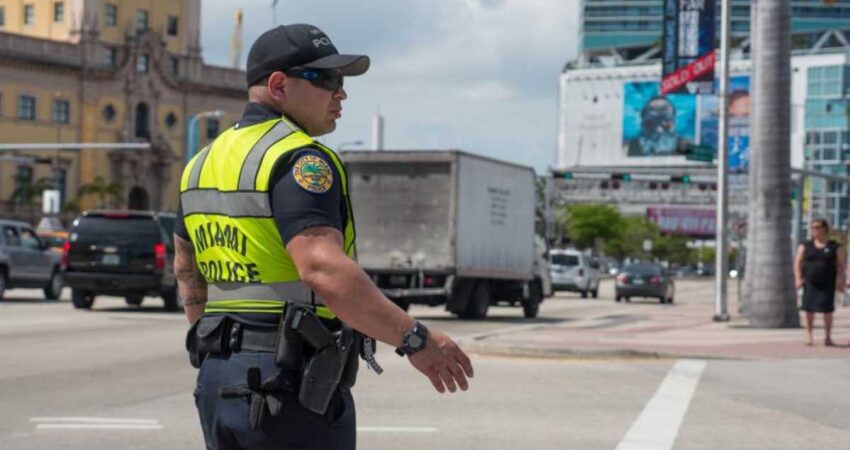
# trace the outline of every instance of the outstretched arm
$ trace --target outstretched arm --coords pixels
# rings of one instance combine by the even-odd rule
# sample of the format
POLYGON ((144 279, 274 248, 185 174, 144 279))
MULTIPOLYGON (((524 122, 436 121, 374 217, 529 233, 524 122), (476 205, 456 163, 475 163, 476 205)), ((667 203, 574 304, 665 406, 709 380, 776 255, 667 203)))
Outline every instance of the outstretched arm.
MULTIPOLYGON (((361 332, 395 347, 401 347, 404 333, 414 328, 415 320, 385 296, 358 265, 343 252, 343 236, 338 230, 330 227, 311 227, 299 233, 289 241, 286 248, 298 269, 301 279, 323 298, 326 305, 342 320, 361 332)), ((450 337, 436 330, 431 330, 425 348, 409 357, 411 364, 429 378, 436 390, 442 393, 447 389, 454 393, 459 385, 463 391, 468 388, 467 377, 473 377, 473 368, 468 357, 450 337)))

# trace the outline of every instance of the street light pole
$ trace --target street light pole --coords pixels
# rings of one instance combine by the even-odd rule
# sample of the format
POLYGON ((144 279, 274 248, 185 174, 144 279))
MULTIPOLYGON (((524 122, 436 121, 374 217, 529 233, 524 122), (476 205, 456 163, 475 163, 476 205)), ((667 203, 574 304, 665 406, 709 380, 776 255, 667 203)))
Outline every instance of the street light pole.
POLYGON ((198 136, 196 135, 198 126, 198 122, 201 118, 210 117, 220 117, 225 113, 221 110, 214 110, 212 111, 206 111, 195 114, 189 121, 187 124, 186 139, 186 145, 184 151, 184 164, 187 164, 197 152, 198 140, 198 136))
POLYGON ((719 105, 718 159, 716 229, 715 314, 714 321, 729 321, 727 291, 728 258, 727 254, 728 248, 727 224, 728 210, 728 129, 729 122, 728 115, 728 105, 730 26, 730 0, 721 0, 722 6, 721 18, 720 57, 719 105))

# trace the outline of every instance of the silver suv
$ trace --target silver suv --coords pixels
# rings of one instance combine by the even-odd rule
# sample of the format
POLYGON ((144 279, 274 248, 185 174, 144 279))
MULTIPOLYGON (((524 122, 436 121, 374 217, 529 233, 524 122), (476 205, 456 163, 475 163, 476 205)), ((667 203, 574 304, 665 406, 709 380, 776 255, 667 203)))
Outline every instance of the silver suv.
POLYGON ((601 276, 597 260, 577 250, 554 249, 550 251, 550 272, 554 291, 568 291, 579 292, 582 298, 587 298, 589 293, 593 298, 597 298, 601 276))
POLYGON ((44 290, 44 294, 47 299, 55 300, 60 297, 63 286, 63 279, 60 265, 61 261, 60 255, 50 250, 47 244, 38 237, 32 227, 28 223, 5 220, 0 220, 0 299, 2 299, 6 289, 15 288, 40 288, 44 290))

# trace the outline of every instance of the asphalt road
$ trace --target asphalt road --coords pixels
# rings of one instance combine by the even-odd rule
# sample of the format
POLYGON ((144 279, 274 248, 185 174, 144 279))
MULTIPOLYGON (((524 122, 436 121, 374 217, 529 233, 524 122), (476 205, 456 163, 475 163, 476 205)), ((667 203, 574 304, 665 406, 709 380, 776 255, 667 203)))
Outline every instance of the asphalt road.
MULTIPOLYGON (((363 371, 354 392, 358 403, 358 447, 364 449, 632 449, 713 449, 722 448, 850 449, 850 361, 838 360, 733 361, 641 360, 544 360, 473 355, 476 372, 470 392, 442 396, 404 361, 385 347, 378 352, 386 373, 380 376, 363 371)), ((204 448, 192 398, 195 372, 188 364, 181 345, 187 324, 181 314, 161 312, 161 302, 151 298, 140 308, 127 308, 121 298, 98 298, 93 311, 74 311, 66 293, 61 302, 42 302, 36 290, 15 290, 0 305, 0 449, 175 449, 204 448)), ((483 333, 506 333, 519 328, 568 319, 583 310, 615 307, 607 288, 599 300, 582 300, 570 293, 545 302, 540 321, 523 320, 518 309, 494 308, 491 319, 471 322, 451 319, 437 308, 413 308, 412 313, 462 341, 483 333)), ((681 297, 698 299, 697 293, 710 292, 710 283, 684 287, 694 291, 681 297)))

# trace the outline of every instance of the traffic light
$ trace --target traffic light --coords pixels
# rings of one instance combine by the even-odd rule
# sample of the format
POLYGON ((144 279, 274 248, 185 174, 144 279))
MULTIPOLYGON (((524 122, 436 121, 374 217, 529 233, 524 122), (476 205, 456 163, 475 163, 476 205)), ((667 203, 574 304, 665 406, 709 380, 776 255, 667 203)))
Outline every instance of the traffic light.
POLYGON ((670 182, 679 183, 688 184, 692 181, 689 175, 683 175, 681 176, 671 176, 670 182))
POLYGON ((612 180, 631 181, 631 174, 627 173, 613 173, 612 172, 611 177, 612 180))
POLYGON ((573 178, 573 173, 571 172, 563 172, 561 175, 562 178, 568 180, 574 179, 573 178))

